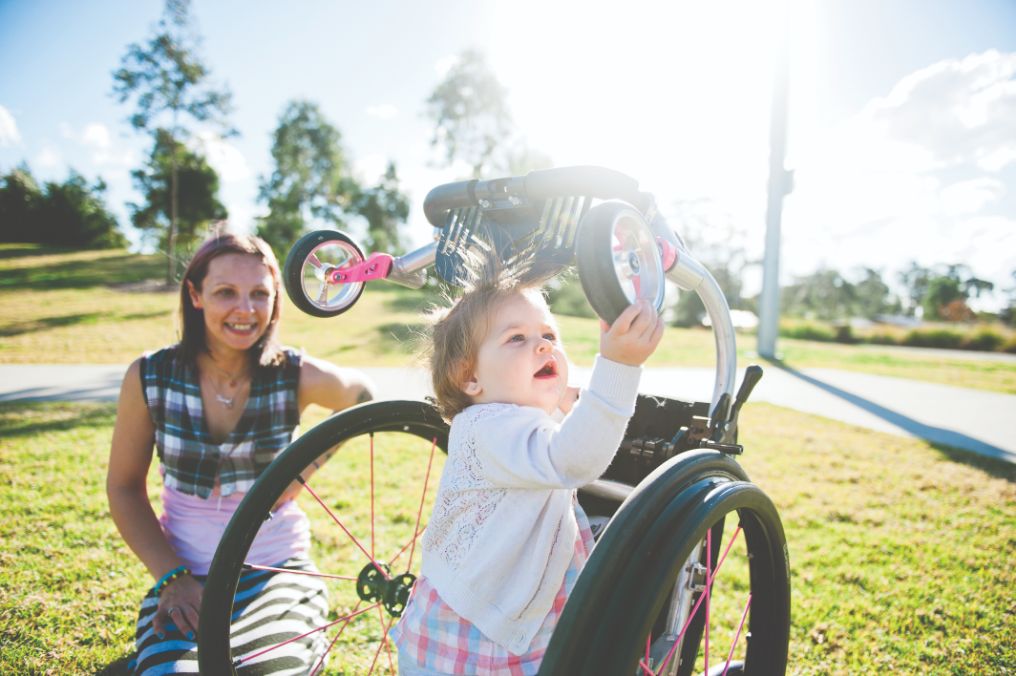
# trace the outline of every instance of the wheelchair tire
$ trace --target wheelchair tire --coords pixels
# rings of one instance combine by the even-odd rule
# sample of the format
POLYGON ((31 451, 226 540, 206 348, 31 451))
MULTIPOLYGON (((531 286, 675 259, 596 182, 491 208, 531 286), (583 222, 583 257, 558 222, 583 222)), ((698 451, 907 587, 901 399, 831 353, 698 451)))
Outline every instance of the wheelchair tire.
POLYGON ((784 674, 789 640, 790 599, 789 570, 782 524, 772 503, 732 460, 710 451, 696 451, 670 460, 641 482, 605 530, 577 582, 548 647, 540 673, 608 673, 613 674, 658 673, 683 676, 702 672, 707 665, 704 656, 710 634, 705 631, 709 607, 718 609, 709 626, 730 620, 738 631, 727 652, 717 653, 714 639, 708 665, 729 664, 732 673, 784 674), (696 592, 692 595, 693 610, 680 627, 674 616, 675 583, 681 568, 697 564, 707 582, 725 564, 721 595, 696 592), (723 530, 734 531, 727 549, 733 556, 719 553, 723 530), (742 590, 747 589, 747 608, 740 608, 742 590), (683 637, 680 654, 673 645, 675 636, 683 637), (699 562, 692 558, 697 550, 702 553, 699 562), (747 622, 745 634, 738 621, 747 622), (742 546, 731 549, 739 539, 742 546))
POLYGON ((306 234, 295 243, 287 256, 283 270, 283 284, 292 302, 302 311, 315 317, 333 317, 351 308, 358 300, 364 289, 364 282, 342 283, 333 283, 326 279, 327 272, 332 269, 362 262, 364 258, 362 251, 352 238, 342 232, 329 230, 318 230, 306 234))
POLYGON ((600 204, 588 210, 580 222, 576 245, 577 266, 583 291, 597 315, 610 325, 626 307, 637 300, 648 299, 659 314, 662 310, 665 293, 665 273, 659 248, 652 232, 642 215, 632 206, 624 202, 612 201, 600 204))
MULTIPOLYGON (((207 578, 200 615, 198 655, 201 673, 232 674, 256 667, 265 652, 304 638, 280 634, 267 649, 231 644, 231 633, 248 618, 233 615, 241 576, 247 571, 265 569, 245 562, 258 531, 273 518, 271 510, 283 492, 317 462, 321 468, 303 484, 300 500, 310 519, 314 565, 310 571, 327 587, 329 621, 319 631, 328 647, 324 655, 339 660, 338 668, 349 673, 396 673, 394 654, 386 635, 405 602, 419 568, 419 538, 423 528, 420 518, 431 511, 424 498, 434 496, 440 476, 440 463, 447 448, 448 426, 431 405, 421 401, 381 401, 366 403, 333 415, 297 439, 262 473, 234 513, 217 548, 207 578), (405 485, 409 477, 423 485, 422 491, 408 491, 405 485), (368 475, 370 492, 356 501, 355 491, 363 492, 368 475)), ((295 569, 267 568, 278 573, 307 575, 295 569)))

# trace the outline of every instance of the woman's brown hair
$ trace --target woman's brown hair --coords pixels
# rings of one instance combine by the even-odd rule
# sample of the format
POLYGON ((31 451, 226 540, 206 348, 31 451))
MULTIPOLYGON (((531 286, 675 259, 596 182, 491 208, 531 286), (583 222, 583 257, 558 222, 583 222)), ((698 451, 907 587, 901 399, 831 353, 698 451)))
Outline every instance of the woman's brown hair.
POLYGON ((193 306, 188 289, 188 281, 196 290, 200 291, 211 261, 226 254, 254 255, 268 268, 273 279, 274 301, 268 326, 249 352, 251 367, 277 365, 283 357, 276 335, 281 312, 281 276, 277 260, 270 246, 262 239, 253 235, 244 235, 225 231, 214 234, 202 244, 189 262, 180 285, 180 311, 182 327, 179 349, 183 358, 191 363, 195 362, 197 355, 207 350, 203 312, 193 306))

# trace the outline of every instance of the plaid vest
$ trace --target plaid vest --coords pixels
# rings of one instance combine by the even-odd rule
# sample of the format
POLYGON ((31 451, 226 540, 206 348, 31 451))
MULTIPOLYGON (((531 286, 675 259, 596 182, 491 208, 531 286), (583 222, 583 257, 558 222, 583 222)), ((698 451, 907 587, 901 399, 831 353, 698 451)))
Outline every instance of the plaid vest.
POLYGON ((196 368, 179 357, 177 348, 172 346, 143 357, 141 363, 142 391, 155 428, 155 444, 162 466, 165 484, 183 493, 206 498, 211 494, 218 478, 221 495, 248 491, 259 475, 293 439, 299 420, 297 395, 302 354, 287 348, 283 350, 284 360, 280 366, 255 368, 246 407, 238 423, 221 444, 212 443, 205 419, 196 368))

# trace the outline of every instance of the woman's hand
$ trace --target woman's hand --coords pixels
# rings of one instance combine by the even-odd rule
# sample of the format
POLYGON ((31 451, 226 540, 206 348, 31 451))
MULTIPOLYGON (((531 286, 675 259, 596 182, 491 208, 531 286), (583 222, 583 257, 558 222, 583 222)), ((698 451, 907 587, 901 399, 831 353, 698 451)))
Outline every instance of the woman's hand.
POLYGON ((639 366, 653 353, 661 339, 664 325, 662 320, 648 301, 641 300, 626 308, 609 328, 601 321, 602 328, 600 352, 606 359, 631 366, 639 366))
POLYGON ((184 575, 172 581, 162 589, 157 608, 152 624, 154 630, 160 638, 164 638, 170 630, 169 625, 175 625, 176 629, 189 640, 195 640, 197 634, 199 613, 203 591, 202 585, 190 575, 184 575))

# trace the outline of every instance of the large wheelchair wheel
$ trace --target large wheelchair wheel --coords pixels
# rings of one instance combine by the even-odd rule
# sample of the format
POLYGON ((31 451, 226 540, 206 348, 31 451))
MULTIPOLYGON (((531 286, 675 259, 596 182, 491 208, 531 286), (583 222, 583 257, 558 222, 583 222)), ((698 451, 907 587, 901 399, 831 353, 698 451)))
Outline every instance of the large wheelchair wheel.
POLYGON ((590 209, 582 218, 576 242, 577 265, 583 290, 595 312, 610 325, 623 310, 637 300, 649 300, 658 313, 662 311, 665 292, 665 274, 661 253, 651 229, 641 214, 633 207, 623 202, 605 202, 590 209))
POLYGON ((331 274, 336 269, 361 263, 364 259, 361 249, 348 235, 338 231, 318 230, 307 234, 298 240, 287 255, 283 271, 283 283, 292 302, 305 313, 318 317, 332 317, 346 311, 356 303, 364 289, 364 282, 345 283, 332 281, 331 274))
POLYGON ((771 675, 785 673, 789 638, 790 606, 789 566, 783 529, 774 505, 733 460, 713 451, 695 451, 673 458, 644 479, 619 509, 598 542, 571 595, 548 648, 540 673, 666 674, 671 675, 739 673, 771 675))
MULTIPOLYGON (((206 583, 200 617, 198 657, 202 674, 256 673, 258 663, 283 653, 290 642, 304 641, 320 654, 313 664, 298 666, 293 673, 320 673, 327 666, 329 672, 357 674, 397 674, 396 654, 386 635, 401 613, 420 566, 419 540, 432 507, 447 448, 448 427, 431 405, 420 401, 383 401, 364 404, 333 415, 293 442, 260 476, 233 516, 216 551, 206 583), (236 640, 238 626, 271 619, 234 616, 234 606, 246 592, 239 578, 253 570, 282 575, 310 575, 326 587, 329 605, 326 623, 310 632, 273 635, 255 649, 236 640), (248 556, 258 531, 271 520, 273 505, 294 480, 303 484, 297 501, 310 519, 313 567, 298 570, 250 563, 248 556)), ((302 599, 294 599, 287 605, 298 608, 302 599)))

